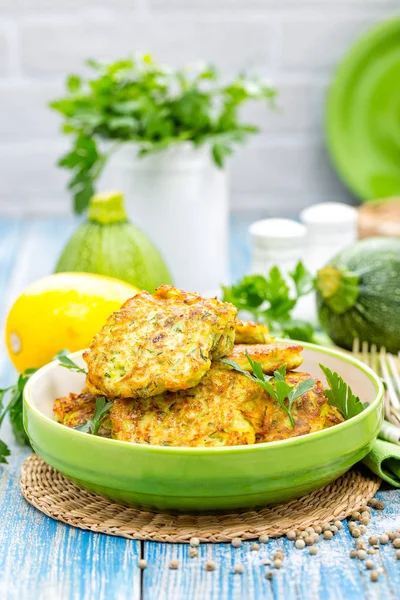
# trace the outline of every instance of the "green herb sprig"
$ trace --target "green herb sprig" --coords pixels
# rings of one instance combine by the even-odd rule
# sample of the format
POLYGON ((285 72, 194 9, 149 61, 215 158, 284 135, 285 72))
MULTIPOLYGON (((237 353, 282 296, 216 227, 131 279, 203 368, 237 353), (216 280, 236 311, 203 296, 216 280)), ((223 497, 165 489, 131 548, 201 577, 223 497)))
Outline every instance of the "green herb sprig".
POLYGON ((244 277, 235 285, 228 287, 223 287, 223 300, 232 303, 241 311, 249 312, 256 321, 266 323, 273 334, 302 341, 314 342, 314 328, 309 322, 292 319, 292 312, 300 298, 310 293, 314 288, 314 280, 311 274, 300 260, 293 271, 289 273, 295 291, 295 295, 291 295, 289 283, 285 279, 277 266, 272 267, 267 277, 259 275, 249 275, 244 277))
POLYGON ((92 418, 87 419, 84 423, 74 428, 79 431, 86 433, 90 433, 93 435, 97 435, 100 427, 105 417, 112 405, 112 402, 106 402, 106 399, 103 397, 98 397, 96 400, 95 410, 92 418))
POLYGON ((296 399, 313 388, 315 383, 313 379, 309 378, 303 381, 297 386, 290 385, 286 380, 286 364, 274 371, 274 375, 270 376, 263 373, 262 366, 259 362, 251 359, 246 351, 246 356, 252 370, 252 374, 244 370, 235 362, 229 359, 219 359, 222 363, 226 364, 258 384, 277 402, 288 415, 292 428, 296 427, 292 411, 293 405, 296 399), (275 386, 271 385, 274 380, 275 386))
POLYGON ((86 79, 74 74, 68 76, 66 83, 67 92, 65 96, 50 103, 51 107, 63 116, 63 133, 73 136, 72 149, 60 159, 58 164, 72 173, 68 186, 74 197, 74 208, 77 213, 83 212, 95 190, 96 182, 111 153, 125 142, 135 142, 140 156, 189 141, 196 147, 208 143, 211 149, 211 156, 217 166, 222 167, 236 145, 244 142, 248 136, 257 132, 258 128, 241 120, 239 111, 244 103, 253 100, 271 104, 276 92, 269 82, 255 77, 240 75, 228 83, 223 83, 215 66, 199 65, 175 69, 156 63, 149 54, 105 64, 91 59, 86 63, 94 74, 86 79))
POLYGON ((347 420, 361 413, 368 405, 368 403, 362 403, 359 398, 352 391, 349 385, 345 383, 341 376, 337 372, 333 372, 327 367, 319 363, 319 365, 326 378, 329 388, 324 390, 326 396, 330 405, 336 407, 347 420))
POLYGON ((70 370, 80 373, 87 374, 87 371, 83 368, 80 367, 68 357, 69 350, 62 350, 56 355, 55 356, 53 360, 58 360, 61 366, 70 370))
MULTIPOLYGON (((15 384, 6 388, 0 389, 0 427, 6 415, 9 414, 12 430, 17 443, 24 445, 29 445, 29 440, 23 425, 23 394, 26 384, 31 376, 38 369, 27 369, 18 378, 15 384)), ((0 463, 8 463, 7 457, 10 455, 10 450, 4 441, 0 440, 0 463)))

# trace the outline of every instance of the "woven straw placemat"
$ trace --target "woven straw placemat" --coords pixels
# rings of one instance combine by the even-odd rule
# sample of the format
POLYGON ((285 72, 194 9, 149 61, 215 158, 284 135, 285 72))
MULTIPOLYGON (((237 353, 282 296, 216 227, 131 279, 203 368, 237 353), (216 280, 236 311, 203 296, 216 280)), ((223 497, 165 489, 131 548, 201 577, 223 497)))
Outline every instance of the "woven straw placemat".
POLYGON ((273 537, 281 535, 292 529, 303 529, 307 527, 346 518, 349 514, 370 500, 379 489, 380 479, 362 468, 354 468, 332 483, 301 498, 275 506, 238 514, 198 515, 170 515, 150 512, 122 506, 77 486, 36 455, 32 455, 25 462, 22 468, 21 489, 26 500, 42 512, 55 519, 79 528, 132 539, 181 543, 188 543, 191 537, 198 537, 201 542, 229 542, 235 537, 246 539, 256 538, 263 533, 273 537))

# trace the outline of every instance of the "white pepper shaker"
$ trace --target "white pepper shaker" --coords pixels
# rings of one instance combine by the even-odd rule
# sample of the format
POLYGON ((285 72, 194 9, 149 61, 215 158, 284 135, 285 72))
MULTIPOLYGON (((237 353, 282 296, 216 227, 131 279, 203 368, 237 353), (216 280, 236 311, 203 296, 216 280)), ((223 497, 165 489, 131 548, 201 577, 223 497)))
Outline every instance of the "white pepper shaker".
POLYGON ((305 251, 306 239, 306 235, 307 231, 305 226, 291 219, 284 219, 272 218, 258 221, 249 226, 249 232, 251 237, 252 257, 252 263, 251 270, 253 274, 260 274, 266 276, 274 265, 278 266, 284 276, 287 276, 288 272, 293 270, 299 260, 303 260, 305 251))
POLYGON ((300 219, 307 229, 307 244, 306 263, 309 269, 314 273, 327 264, 329 260, 346 247, 353 244, 357 238, 357 210, 353 207, 347 204, 335 202, 328 202, 313 205, 303 210, 300 214, 300 219))

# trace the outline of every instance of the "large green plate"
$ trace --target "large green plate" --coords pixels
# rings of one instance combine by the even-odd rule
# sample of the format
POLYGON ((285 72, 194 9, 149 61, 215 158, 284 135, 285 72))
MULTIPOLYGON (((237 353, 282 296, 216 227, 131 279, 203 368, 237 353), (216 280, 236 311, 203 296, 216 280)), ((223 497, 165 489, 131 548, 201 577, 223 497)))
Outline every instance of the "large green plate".
POLYGON ((400 17, 382 23, 362 37, 350 50, 338 68, 328 93, 326 112, 326 131, 328 148, 339 175, 351 190, 362 199, 367 200, 400 194, 400 17))

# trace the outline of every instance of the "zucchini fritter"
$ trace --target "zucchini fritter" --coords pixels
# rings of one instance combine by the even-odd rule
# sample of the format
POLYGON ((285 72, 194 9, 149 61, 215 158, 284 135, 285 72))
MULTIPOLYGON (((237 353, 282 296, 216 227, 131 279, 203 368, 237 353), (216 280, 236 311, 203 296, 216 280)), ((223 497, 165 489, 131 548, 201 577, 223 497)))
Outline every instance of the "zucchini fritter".
MULTIPOLYGON (((96 403, 96 397, 89 392, 85 390, 79 394, 70 393, 68 396, 59 398, 55 400, 53 408, 57 421, 71 428, 74 428, 86 422, 86 420, 92 418, 94 414, 96 403)), ((99 431, 99 435, 105 437, 110 437, 110 430, 111 428, 108 416, 106 417, 101 424, 99 431)))
POLYGON ((95 336, 89 350, 85 352, 83 356, 88 366, 87 387, 93 394, 124 398, 155 396, 167 390, 174 391, 187 389, 197 385, 210 368, 212 359, 216 359, 229 353, 234 343, 234 326, 237 310, 233 305, 211 298, 204 298, 197 294, 184 292, 173 287, 164 285, 159 287, 153 295, 143 291, 129 300, 117 311, 110 316, 100 333, 95 336))
MULTIPOLYGON (((295 401, 292 408, 292 412, 295 422, 295 427, 292 428, 288 415, 277 402, 267 395, 267 409, 262 427, 257 431, 256 442, 270 442, 294 437, 314 432, 344 421, 343 417, 337 409, 329 405, 321 383, 318 379, 315 379, 315 385, 310 391, 305 393, 295 401)), ((297 386, 301 381, 310 378, 310 374, 298 372, 287 372, 286 381, 291 385, 297 386)))
POLYGON ((260 386, 238 372, 226 369, 217 363, 213 363, 212 367, 197 386, 185 391, 169 392, 143 400, 131 399, 123 399, 115 400, 110 411, 110 418, 113 438, 124 441, 169 446, 229 446, 255 443, 256 432, 261 428, 267 403, 267 395, 260 386))
POLYGON ((246 352, 251 359, 260 362, 264 373, 271 374, 281 366, 286 365, 287 371, 294 369, 302 364, 303 358, 301 353, 303 349, 300 345, 292 343, 274 343, 270 344, 235 344, 232 350, 226 358, 235 362, 245 371, 251 371, 251 367, 246 355, 246 352))
POLYGON ((260 323, 256 323, 251 321, 245 321, 237 320, 235 323, 235 344, 267 344, 273 342, 273 337, 269 334, 269 330, 267 326, 260 323))

